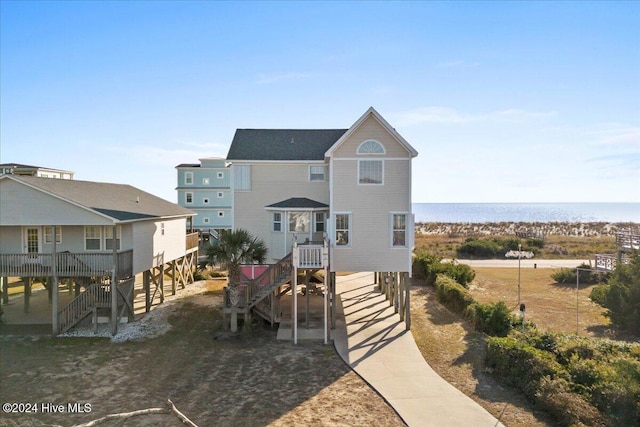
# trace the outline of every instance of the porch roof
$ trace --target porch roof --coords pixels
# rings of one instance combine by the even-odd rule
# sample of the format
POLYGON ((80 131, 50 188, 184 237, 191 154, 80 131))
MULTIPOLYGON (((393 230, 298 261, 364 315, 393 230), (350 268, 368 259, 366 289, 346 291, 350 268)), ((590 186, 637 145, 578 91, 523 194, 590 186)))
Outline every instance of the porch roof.
POLYGON ((329 205, 308 198, 300 197, 294 197, 266 206, 265 205, 265 209, 278 210, 325 210, 329 209, 329 205))

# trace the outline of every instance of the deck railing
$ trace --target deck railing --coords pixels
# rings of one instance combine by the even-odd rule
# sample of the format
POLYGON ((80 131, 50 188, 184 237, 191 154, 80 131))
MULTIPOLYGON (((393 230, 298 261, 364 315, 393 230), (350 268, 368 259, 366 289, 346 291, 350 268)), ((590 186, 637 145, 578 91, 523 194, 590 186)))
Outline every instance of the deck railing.
POLYGON ((91 312, 94 308, 107 307, 111 307, 111 298, 110 285, 96 283, 88 286, 83 292, 60 311, 58 315, 59 325, 59 330, 62 334, 91 312))
POLYGON ((247 306, 250 306, 256 295, 265 287, 275 285, 291 275, 292 269, 292 254, 290 253, 275 264, 272 265, 256 278, 247 282, 244 290, 245 302, 247 306))
POLYGON ((186 235, 186 251, 190 251, 194 249, 197 249, 199 244, 199 234, 198 232, 194 232, 186 235))
POLYGON ((618 262, 620 262, 623 264, 629 264, 631 260, 629 256, 625 255, 621 256, 620 260, 618 260, 617 256, 612 254, 595 254, 595 267, 597 270, 612 271, 614 270, 618 262))
POLYGON ((300 245, 294 247, 293 251, 294 261, 297 268, 307 269, 316 268, 324 268, 328 254, 328 248, 323 245, 300 245))
MULTIPOLYGON (((56 254, 55 264, 56 268, 55 274, 59 277, 79 277, 102 276, 111 276, 113 268, 113 253, 79 253, 61 252, 56 254)), ((48 277, 54 275, 53 266, 53 253, 36 253, 34 254, 0 254, 0 276, 23 277, 48 277)), ((133 272, 133 250, 117 252, 118 268, 117 274, 119 278, 132 276, 133 272)))
POLYGON ((620 232, 616 234, 616 242, 618 249, 629 250, 640 250, 640 234, 629 232, 620 232))

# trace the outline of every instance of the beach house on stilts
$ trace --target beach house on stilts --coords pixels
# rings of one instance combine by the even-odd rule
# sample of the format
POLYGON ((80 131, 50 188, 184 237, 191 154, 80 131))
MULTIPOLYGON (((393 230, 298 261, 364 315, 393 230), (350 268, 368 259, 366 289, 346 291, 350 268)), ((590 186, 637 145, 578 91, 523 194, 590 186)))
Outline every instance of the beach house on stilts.
MULTIPOLYGON (((314 290, 324 297, 324 337, 326 341, 335 320, 336 272, 375 272, 376 279, 409 328, 409 282, 414 231, 411 194, 412 160, 418 153, 374 108, 370 108, 347 129, 237 129, 225 161, 230 165, 232 179, 233 211, 232 229, 245 229, 265 242, 268 248, 269 265, 247 278, 242 287, 243 296, 237 309, 247 317, 252 313, 277 323, 286 308, 278 303, 284 294, 291 296, 292 339, 296 342, 298 337, 298 303, 303 291, 305 298, 314 290), (322 278, 318 285, 310 284, 314 277, 322 278)), ((226 296, 224 311, 227 316, 231 311, 231 301, 226 296)))
POLYGON ((132 319, 134 314, 135 277, 140 274, 145 298, 145 310, 149 311, 156 302, 163 302, 165 287, 169 281, 173 292, 193 281, 197 263, 198 233, 188 233, 188 225, 194 212, 128 185, 5 174, 0 177, 0 274, 3 302, 8 303, 7 285, 9 278, 21 278, 24 285, 23 301, 25 317, 36 316, 35 311, 41 309, 50 313, 51 330, 54 335, 65 331, 91 315, 95 326, 99 317, 107 317, 113 334, 117 333, 118 323, 132 319), (49 299, 49 303, 37 307, 31 303, 33 278, 38 278, 46 283, 49 299), (63 293, 62 284, 69 290, 63 293))

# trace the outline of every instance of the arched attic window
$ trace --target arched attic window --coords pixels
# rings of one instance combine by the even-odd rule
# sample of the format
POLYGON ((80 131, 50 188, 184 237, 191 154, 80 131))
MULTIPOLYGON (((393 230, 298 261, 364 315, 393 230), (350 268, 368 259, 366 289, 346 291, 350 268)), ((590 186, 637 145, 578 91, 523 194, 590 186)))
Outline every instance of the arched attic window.
POLYGON ((385 154, 385 150, 383 145, 379 142, 375 140, 366 140, 360 144, 357 150, 357 154, 385 154))

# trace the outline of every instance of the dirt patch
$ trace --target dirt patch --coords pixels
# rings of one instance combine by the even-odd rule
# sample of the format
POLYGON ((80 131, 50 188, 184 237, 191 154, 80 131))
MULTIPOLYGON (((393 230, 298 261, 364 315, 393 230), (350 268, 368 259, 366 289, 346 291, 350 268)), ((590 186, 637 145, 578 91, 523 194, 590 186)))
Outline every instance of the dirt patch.
MULTIPOLYGON (((71 425, 92 420, 110 414, 164 406, 168 397, 187 416, 200 426, 281 426, 287 425, 354 426, 358 425, 403 426, 403 422, 384 400, 344 364, 332 346, 316 342, 302 342, 297 345, 275 339, 276 331, 258 322, 237 335, 224 332, 219 308, 220 292, 203 289, 204 293, 191 295, 173 302, 165 316, 171 327, 155 333, 153 338, 116 343, 106 338, 36 338, 0 337, 0 377, 2 402, 23 402, 67 404, 72 403, 91 403, 91 412, 82 414, 61 413, 5 414, 0 418, 0 426, 71 425)), ((106 426, 180 426, 180 421, 174 415, 141 415, 122 422, 108 422, 106 426)))

